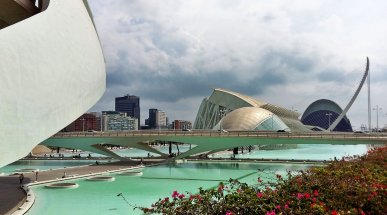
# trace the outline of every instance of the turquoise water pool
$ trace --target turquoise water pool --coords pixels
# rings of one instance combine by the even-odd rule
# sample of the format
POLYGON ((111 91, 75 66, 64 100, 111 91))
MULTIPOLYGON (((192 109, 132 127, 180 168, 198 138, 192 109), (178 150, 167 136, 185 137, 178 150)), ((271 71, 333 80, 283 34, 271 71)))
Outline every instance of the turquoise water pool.
POLYGON ((29 215, 54 214, 60 215, 69 214, 142 214, 137 210, 133 211, 133 207, 129 206, 126 201, 134 205, 143 206, 147 206, 156 201, 161 197, 169 196, 175 190, 182 192, 186 191, 196 193, 199 187, 208 188, 218 185, 219 182, 226 182, 231 178, 238 178, 242 181, 251 184, 255 183, 259 174, 265 177, 274 177, 274 172, 279 173, 284 173, 288 170, 299 170, 307 168, 309 165, 285 164, 234 163, 214 163, 197 162, 189 163, 156 166, 144 168, 142 177, 114 175, 115 182, 91 182, 84 179, 73 181, 79 184, 78 189, 53 190, 40 186, 32 187, 33 191, 37 197, 34 205, 28 213, 29 215), (256 169, 265 169, 266 173, 258 172, 256 169), (121 192, 123 196, 116 196, 121 192))
MULTIPOLYGON (((197 192, 199 187, 208 188, 215 186, 220 182, 226 182, 231 178, 238 178, 242 181, 251 184, 256 183, 257 176, 273 178, 274 173, 285 174, 287 170, 301 170, 309 167, 309 165, 295 164, 271 164, 235 162, 231 163, 191 162, 181 164, 163 165, 145 168, 141 177, 131 176, 113 175, 116 181, 110 182, 94 182, 83 179, 72 181, 79 184, 79 188, 66 190, 48 189, 43 186, 36 186, 31 188, 37 197, 34 205, 28 213, 32 215, 40 214, 142 214, 137 210, 133 211, 133 207, 129 206, 127 202, 133 205, 148 206, 162 197, 169 196, 175 190, 182 192, 197 192), (257 169, 265 169, 264 173, 258 173, 257 169), (123 195, 117 196, 120 192, 123 195)), ((290 159, 331 160, 335 157, 339 158, 343 156, 360 155, 366 153, 367 145, 325 145, 305 144, 293 149, 273 150, 257 150, 235 156, 240 159, 247 158, 290 159)), ((66 166, 90 164, 94 160, 50 161, 19 161, 16 168, 26 168, 52 169, 66 166)), ((126 157, 146 156, 148 152, 135 149, 119 149, 120 154, 126 157)), ((231 157, 230 151, 215 155, 213 157, 231 157)), ((10 168, 15 168, 15 164, 0 169, 0 172, 10 168)), ((188 149, 188 147, 180 147, 181 151, 188 149)), ((167 152, 168 146, 161 149, 167 152)))
MULTIPOLYGON (((341 145, 319 144, 298 144, 297 148, 289 149, 267 150, 253 150, 249 154, 247 150, 244 150, 245 153, 234 156, 239 159, 248 158, 252 158, 277 159, 285 159, 318 160, 333 160, 335 156, 338 160, 344 156, 361 155, 367 153, 367 145, 341 145)), ((210 157, 219 157, 230 158, 232 152, 225 154, 218 154, 210 157)))

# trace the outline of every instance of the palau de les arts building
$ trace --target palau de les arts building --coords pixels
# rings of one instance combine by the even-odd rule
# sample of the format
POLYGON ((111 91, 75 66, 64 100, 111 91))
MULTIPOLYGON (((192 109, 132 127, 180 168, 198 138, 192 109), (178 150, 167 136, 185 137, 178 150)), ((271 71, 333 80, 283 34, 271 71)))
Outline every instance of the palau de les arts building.
POLYGON ((1 103, 0 110, 0 147, 5 150, 0 150, 0 168, 27 155, 37 145, 62 129, 91 108, 102 96, 106 87, 106 75, 105 62, 100 42, 94 24, 91 12, 86 0, 0 0, 0 75, 0 99, 1 103))
MULTIPOLYGON (((297 132, 322 131, 328 129, 329 125, 328 121, 333 122, 340 114, 342 110, 337 104, 329 100, 324 99, 314 102, 307 108, 300 121, 299 118, 299 113, 279 106, 275 105, 238 93, 224 89, 218 88, 213 90, 211 96, 204 98, 199 108, 193 128, 198 129, 226 130, 245 131, 259 130, 266 131, 283 131, 288 132, 292 131, 297 132), (329 112, 330 116, 326 116, 329 112)), ((349 119, 345 116, 333 131, 353 131, 349 119)))

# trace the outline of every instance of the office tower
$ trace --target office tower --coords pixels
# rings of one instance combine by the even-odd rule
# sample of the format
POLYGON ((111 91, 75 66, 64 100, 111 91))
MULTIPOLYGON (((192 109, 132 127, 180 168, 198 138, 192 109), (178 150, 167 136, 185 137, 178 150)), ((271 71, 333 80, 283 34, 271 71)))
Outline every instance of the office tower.
POLYGON ((149 109, 149 117, 146 121, 149 129, 155 129, 166 128, 167 124, 167 117, 165 112, 164 111, 153 108, 149 109))
POLYGON ((137 118, 138 126, 136 127, 140 128, 140 98, 136 96, 128 94, 122 97, 116 97, 115 100, 115 111, 126 113, 128 117, 129 116, 133 118, 137 118))
POLYGON ((154 108, 150 109, 149 110, 149 114, 148 123, 149 129, 155 129, 156 127, 156 114, 158 110, 154 108))
POLYGON ((156 127, 160 129, 161 128, 166 128, 167 124, 167 116, 165 112, 161 110, 158 110, 156 113, 156 127))

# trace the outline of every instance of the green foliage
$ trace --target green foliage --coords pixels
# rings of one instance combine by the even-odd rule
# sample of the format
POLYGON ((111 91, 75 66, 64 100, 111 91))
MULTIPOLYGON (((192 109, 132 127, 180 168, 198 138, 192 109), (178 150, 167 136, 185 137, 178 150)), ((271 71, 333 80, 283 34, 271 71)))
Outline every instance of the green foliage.
POLYGON ((368 154, 363 156, 346 157, 339 161, 334 161, 326 167, 314 167, 306 171, 301 171, 296 175, 288 173, 285 180, 281 175, 276 175, 277 181, 258 178, 256 185, 248 185, 232 179, 226 184, 220 183, 217 188, 204 190, 200 188, 198 194, 187 193, 187 196, 174 191, 171 198, 160 199, 149 208, 139 208, 146 214, 158 213, 167 214, 224 214, 228 215, 235 214, 264 214, 268 215, 285 214, 387 214, 387 208, 387 182, 386 171, 387 147, 382 147, 368 152, 368 154))

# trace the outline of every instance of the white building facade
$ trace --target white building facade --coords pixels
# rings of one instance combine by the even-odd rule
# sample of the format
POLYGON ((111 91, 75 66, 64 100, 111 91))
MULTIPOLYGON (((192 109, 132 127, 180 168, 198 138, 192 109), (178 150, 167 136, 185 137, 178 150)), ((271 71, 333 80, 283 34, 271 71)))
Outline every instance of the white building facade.
MULTIPOLYGON (((0 141, 0 147, 5 150, 0 150, 0 168, 27 155, 37 145, 60 130, 87 111, 99 100, 105 91, 106 81, 105 63, 99 39, 86 1, 74 0, 41 0, 37 2, 42 6, 35 15, 0 29, 0 81, 0 141)), ((24 5, 18 1, 3 0, 5 1, 24 5)), ((6 11, 10 9, 0 7, 0 11, 6 11)))
POLYGON ((102 117, 102 125, 103 131, 129 131, 138 130, 138 119, 126 115, 126 113, 122 113, 113 111, 109 111, 107 112, 103 112, 102 117))

